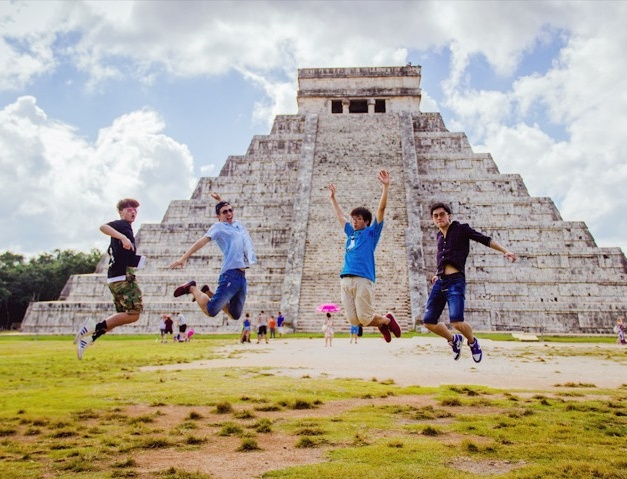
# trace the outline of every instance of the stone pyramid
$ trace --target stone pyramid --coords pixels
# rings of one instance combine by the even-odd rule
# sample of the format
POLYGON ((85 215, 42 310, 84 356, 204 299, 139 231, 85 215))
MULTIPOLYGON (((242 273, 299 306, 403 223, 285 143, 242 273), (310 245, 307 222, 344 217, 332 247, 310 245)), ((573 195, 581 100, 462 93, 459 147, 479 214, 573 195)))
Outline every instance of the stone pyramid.
MULTIPOLYGON (((201 178, 190 200, 172 200, 160 224, 143 224, 137 234, 138 251, 150 258, 147 268, 137 274, 144 294, 145 312, 137 323, 116 329, 115 333, 157 333, 160 314, 182 311, 198 332, 239 331, 239 322, 205 317, 188 297, 172 298, 174 287, 190 279, 215 286, 222 258, 216 245, 209 244, 190 259, 185 270, 170 270, 166 268, 216 221, 210 192, 217 191, 234 205, 236 216, 249 228, 260 262, 247 273, 249 288, 246 310, 254 319, 262 309, 273 315, 282 310, 288 325, 298 331, 319 332, 322 316, 315 307, 328 301, 340 304, 338 275, 342 266, 344 236, 331 208, 326 185, 335 183, 339 204, 346 211, 361 205, 376 211, 381 188, 375 176, 380 168, 390 170, 392 181, 382 238, 377 249, 377 311, 393 311, 405 331, 419 327, 435 265, 435 229, 429 216, 429 205, 437 200, 451 203, 455 218, 493 237, 519 255, 519 261, 512 265, 495 251, 473 244, 467 268, 467 319, 476 330, 545 333, 609 333, 617 318, 627 312, 627 261, 620 248, 599 248, 583 222, 563 221, 551 198, 530 197, 520 175, 502 174, 489 154, 474 154, 465 134, 448 132, 439 113, 421 113, 420 66, 397 67, 299 69, 298 114, 277 116, 269 135, 254 136, 245 155, 228 157, 218 177, 201 178)), ((59 301, 31 303, 21 331, 33 333, 72 333, 86 316, 102 318, 114 311, 105 281, 106 257, 94 274, 70 277, 59 301)), ((341 320, 339 330, 349 329, 341 320)))

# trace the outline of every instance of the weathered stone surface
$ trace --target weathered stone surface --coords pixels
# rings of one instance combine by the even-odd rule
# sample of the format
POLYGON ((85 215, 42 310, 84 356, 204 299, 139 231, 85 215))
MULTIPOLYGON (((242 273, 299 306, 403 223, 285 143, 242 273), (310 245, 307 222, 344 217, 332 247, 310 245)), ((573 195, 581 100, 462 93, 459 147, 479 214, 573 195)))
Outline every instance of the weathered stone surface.
MULTIPOLYGON (((520 260, 512 265, 495 251, 473 244, 467 267, 467 319, 478 330, 556 333, 610 333, 616 317, 627 312, 627 262, 620 248, 598 248, 584 222, 565 222, 550 198, 530 197, 520 175, 500 173, 490 154, 473 152, 466 135, 447 131, 439 113, 420 113, 420 67, 409 67, 299 70, 298 115, 277 115, 270 133, 253 137, 246 155, 229 157, 217 178, 201 178, 190 200, 172 200, 160 224, 143 224, 137 235, 139 252, 150 257, 147 269, 138 274, 147 310, 136 324, 115 330, 119 333, 157 332, 159 317, 165 312, 183 311, 197 330, 204 332, 237 328, 232 321, 225 327, 222 318, 207 318, 186 298, 172 298, 175 286, 190 279, 215 285, 222 259, 218 248, 210 244, 191 258, 185 270, 167 270, 168 265, 216 221, 210 191, 216 191, 233 203, 238 218, 246 224, 255 244, 260 263, 248 271, 249 291, 247 310, 254 318, 262 309, 272 314, 282 310, 289 324, 301 331, 319 331, 321 315, 314 310, 320 302, 339 302, 339 276, 343 260, 344 235, 329 204, 327 184, 336 183, 338 202, 346 212, 358 205, 376 210, 381 189, 375 175, 381 167, 390 171, 392 179, 384 230, 377 252, 377 311, 393 311, 404 329, 413 329, 421 318, 435 267, 435 229, 429 217, 429 205, 436 200, 450 202, 456 219, 471 224, 519 254, 520 260)), ((104 258, 94 275, 76 275, 69 280, 59 301, 32 303, 21 330, 42 333, 71 333, 86 316, 102 318, 114 311, 104 277, 107 262, 104 258)), ((339 330, 348 327, 340 321, 339 330)))

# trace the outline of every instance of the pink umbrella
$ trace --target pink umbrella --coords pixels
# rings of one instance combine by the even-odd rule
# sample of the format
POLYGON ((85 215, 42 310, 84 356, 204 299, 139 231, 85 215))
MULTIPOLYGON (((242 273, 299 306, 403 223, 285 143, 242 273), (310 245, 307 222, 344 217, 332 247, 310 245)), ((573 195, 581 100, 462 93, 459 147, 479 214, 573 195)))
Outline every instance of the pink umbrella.
POLYGON ((326 303, 318 306, 316 309, 317 312, 327 313, 327 312, 331 313, 338 312, 340 311, 340 307, 335 304, 331 303, 326 303))

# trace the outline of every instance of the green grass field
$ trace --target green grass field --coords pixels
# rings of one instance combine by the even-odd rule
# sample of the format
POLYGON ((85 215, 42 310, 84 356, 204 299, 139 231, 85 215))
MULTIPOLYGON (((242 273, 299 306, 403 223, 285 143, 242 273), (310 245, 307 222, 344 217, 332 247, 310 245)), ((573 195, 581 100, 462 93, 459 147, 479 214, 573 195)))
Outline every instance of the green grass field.
MULTIPOLYGON (((215 350, 235 337, 203 337, 186 344, 159 345, 153 336, 105 336, 78 362, 70 337, 0 336, 0 477, 8 479, 41 478, 108 478, 121 477, 187 479, 248 477, 315 479, 354 477, 369 479, 463 478, 627 478, 627 384, 612 391, 578 384, 547 392, 495 390, 481 387, 400 387, 389 381, 339 379, 286 378, 261 368, 184 369, 184 363, 220 357, 215 350), (182 364, 179 370, 141 371, 141 366, 182 364), (240 477, 233 470, 238 464, 249 464, 240 477), (265 459, 267 466, 256 468, 265 459)), ((622 365, 618 373, 627 375, 622 365)))

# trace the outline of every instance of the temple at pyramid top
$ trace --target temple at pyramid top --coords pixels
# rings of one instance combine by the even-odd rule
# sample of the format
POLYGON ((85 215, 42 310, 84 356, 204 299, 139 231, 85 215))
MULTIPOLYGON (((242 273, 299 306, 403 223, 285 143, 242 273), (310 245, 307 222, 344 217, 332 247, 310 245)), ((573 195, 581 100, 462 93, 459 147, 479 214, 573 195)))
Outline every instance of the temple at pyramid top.
MULTIPOLYGON (((262 309, 268 314, 284 313, 288 327, 298 331, 319 332, 322 318, 315 306, 330 302, 340 304, 339 274, 342 268, 345 236, 331 207, 327 185, 335 183, 337 199, 344 212, 361 205, 375 211, 382 191, 376 175, 381 168, 390 171, 391 181, 383 231, 376 253, 376 312, 392 311, 404 330, 419 330, 436 263, 436 229, 428 211, 436 200, 451 204, 454 219, 468 223, 519 255, 514 265, 491 249, 473 243, 466 267, 466 318, 476 330, 545 333, 611 333, 617 318, 627 316, 627 262, 621 248, 599 248, 584 222, 563 220, 551 198, 530 196, 520 174, 502 174, 490 153, 475 153, 464 132, 449 132, 438 112, 421 112, 421 67, 408 65, 399 67, 313 68, 298 70, 298 114, 276 116, 269 134, 253 136, 246 154, 229 156, 218 176, 200 178, 190 199, 172 199, 160 224, 142 224, 136 237, 139 253, 149 257, 148 267, 137 274, 144 296, 145 311, 136 324, 115 329, 115 333, 156 332, 161 314, 182 311, 197 332, 240 331, 240 322, 205 317, 188 297, 173 298, 174 287, 192 279, 215 286, 222 262, 220 250, 211 243, 191 257, 184 270, 168 270, 168 266, 216 221, 212 191, 217 191, 232 203, 237 218, 245 224, 251 235, 259 262, 247 271, 248 293, 245 312, 255 319, 262 309)), ((32 303, 22 326, 23 332, 72 333, 86 317, 104 318, 114 310, 105 279, 106 258, 94 274, 70 277, 59 301, 32 303)), ((347 331, 349 325, 337 317, 336 329, 347 331)), ((95 228, 110 218, 94 219, 95 228)))
POLYGON ((308 114, 331 113, 335 114, 350 113, 397 113, 403 111, 419 114, 421 95, 420 85, 421 75, 421 66, 409 66, 402 67, 313 68, 299 70, 298 81, 299 87, 297 97, 299 114, 308 114))

